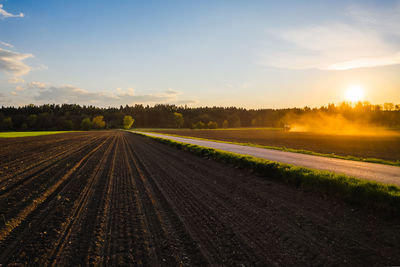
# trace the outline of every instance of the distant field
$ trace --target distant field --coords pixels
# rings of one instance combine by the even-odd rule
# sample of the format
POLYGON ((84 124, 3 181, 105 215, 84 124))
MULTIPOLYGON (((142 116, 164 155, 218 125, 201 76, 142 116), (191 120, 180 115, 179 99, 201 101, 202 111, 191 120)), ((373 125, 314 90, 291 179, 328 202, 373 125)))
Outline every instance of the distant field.
POLYGON ((5 138, 24 137, 37 136, 44 135, 57 134, 62 133, 71 132, 73 131, 35 131, 33 132, 0 132, 0 138, 5 138))
POLYGON ((302 150, 306 150, 326 154, 332 154, 344 156, 351 156, 365 158, 374 158, 392 161, 396 161, 400 160, 400 134, 378 136, 356 135, 333 135, 304 132, 286 132, 280 129, 262 128, 239 128, 241 129, 207 130, 173 129, 150 129, 154 132, 209 139, 243 143, 248 143, 266 146, 283 147, 302 150))

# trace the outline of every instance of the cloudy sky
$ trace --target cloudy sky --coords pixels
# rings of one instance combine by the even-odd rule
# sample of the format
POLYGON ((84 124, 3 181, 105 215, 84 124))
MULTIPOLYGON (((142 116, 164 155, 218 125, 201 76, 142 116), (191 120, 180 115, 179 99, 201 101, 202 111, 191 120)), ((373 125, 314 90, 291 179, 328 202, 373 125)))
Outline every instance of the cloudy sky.
POLYGON ((364 99, 376 104, 387 102, 400 103, 400 1, 253 1, 249 0, 235 1, 214 0, 210 1, 137 1, 119 0, 113 1, 91 0, 81 1, 41 0, 0 0, 0 106, 51 103, 73 103, 102 106, 115 106, 139 103, 147 104, 166 103, 194 106, 237 106, 249 108, 267 108, 317 106, 344 101, 347 88, 357 85, 365 91, 364 99))

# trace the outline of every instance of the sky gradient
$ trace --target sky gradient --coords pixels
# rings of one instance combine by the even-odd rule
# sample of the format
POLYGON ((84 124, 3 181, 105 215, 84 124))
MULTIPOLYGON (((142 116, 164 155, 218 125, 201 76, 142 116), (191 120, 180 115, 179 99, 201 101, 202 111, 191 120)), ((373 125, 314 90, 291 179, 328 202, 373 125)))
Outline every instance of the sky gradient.
POLYGON ((107 107, 138 103, 151 105, 161 103, 195 106, 235 106, 249 108, 313 107, 344 101, 346 88, 356 85, 365 89, 365 100, 375 104, 387 102, 400 103, 400 1, 127 1, 48 1, 0 0, 0 105, 9 106, 50 103, 74 103, 107 107))

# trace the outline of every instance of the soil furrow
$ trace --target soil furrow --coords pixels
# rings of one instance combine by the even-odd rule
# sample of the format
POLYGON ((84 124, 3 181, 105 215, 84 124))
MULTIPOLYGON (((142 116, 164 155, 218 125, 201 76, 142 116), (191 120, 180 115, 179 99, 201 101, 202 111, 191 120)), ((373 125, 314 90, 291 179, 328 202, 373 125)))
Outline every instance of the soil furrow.
MULTIPOLYGON (((35 242, 34 234, 40 235, 39 240, 43 239, 48 233, 48 231, 57 231, 56 229, 52 229, 46 223, 53 225, 58 217, 57 213, 65 214, 64 213, 63 205, 69 203, 71 199, 61 197, 66 187, 71 187, 77 182, 75 180, 81 167, 85 167, 92 156, 101 151, 102 146, 107 142, 107 138, 101 144, 96 146, 88 153, 73 167, 68 170, 53 186, 48 189, 39 197, 28 206, 19 212, 18 216, 12 219, 11 223, 7 223, 7 227, 2 229, 3 236, 2 237, 4 240, 9 234, 13 234, 6 241, 7 247, 0 256, 0 262, 11 257, 15 257, 15 249, 20 250, 24 247, 19 247, 21 242, 29 244, 31 240, 35 242), (40 232, 38 229, 44 229, 40 232), (46 231, 45 229, 50 229, 46 231)), ((27 253, 25 252, 20 253, 23 259, 27 253)), ((4 242, 0 242, 0 246, 1 248, 4 242)), ((29 252, 30 249, 27 244, 26 246, 29 252)), ((42 242, 39 247, 44 245, 42 242)))
MULTIPOLYGON (((51 166, 40 171, 34 175, 20 179, 1 193, 5 193, 0 196, 0 211, 5 219, 8 220, 16 215, 21 210, 32 202, 36 198, 40 197, 41 194, 54 184, 58 182, 58 177, 62 177, 70 167, 74 165, 82 158, 89 153, 92 149, 101 142, 91 142, 87 147, 86 145, 77 151, 65 150, 63 158, 54 162, 51 166)), ((0 226, 2 226, 2 222, 0 222, 0 226)))
POLYGON ((178 150, 146 138, 122 131, 94 131, 82 133, 74 133, 0 141, 8 149, 15 147, 14 151, 1 150, 0 223, 0 265, 61 266, 232 266, 315 265, 366 266, 396 265, 400 263, 400 220, 380 211, 352 205, 322 194, 288 186, 279 182, 178 150))
MULTIPOLYGON (((49 258, 53 260, 52 266, 55 266, 59 264, 58 262, 64 263, 68 263, 68 260, 80 260, 77 262, 83 262, 82 253, 86 248, 89 239, 84 239, 82 235, 91 235, 82 228, 87 226, 81 222, 85 219, 86 212, 93 212, 93 209, 89 209, 89 202, 92 203, 98 199, 93 199, 95 196, 95 191, 100 188, 95 186, 97 185, 101 175, 107 165, 109 159, 110 159, 111 151, 114 147, 116 139, 113 140, 108 144, 107 149, 103 152, 102 156, 93 172, 88 176, 90 177, 85 187, 80 192, 80 194, 74 205, 73 212, 69 217, 62 230, 61 229, 60 237, 56 242, 53 250, 49 254, 49 258)), ((98 196, 102 198, 102 195, 98 196)))

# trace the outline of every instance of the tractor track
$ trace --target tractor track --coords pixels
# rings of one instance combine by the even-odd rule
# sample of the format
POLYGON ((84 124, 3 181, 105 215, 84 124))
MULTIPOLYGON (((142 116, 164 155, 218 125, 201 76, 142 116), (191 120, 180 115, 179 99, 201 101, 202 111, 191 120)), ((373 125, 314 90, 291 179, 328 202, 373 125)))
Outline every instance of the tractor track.
POLYGON ((400 264, 400 225, 398 219, 384 217, 377 211, 372 212, 362 208, 355 209, 339 200, 316 193, 290 187, 283 184, 157 143, 147 138, 120 131, 94 132, 62 134, 38 140, 32 137, 5 141, 7 149, 14 147, 14 151, 0 150, 0 166, 7 166, 0 175, 0 258, 0 265, 78 266, 139 266, 207 266, 336 265, 351 266, 400 264), (21 145, 26 155, 19 155, 16 151, 21 145), (19 166, 21 161, 27 164, 25 169, 19 166))

